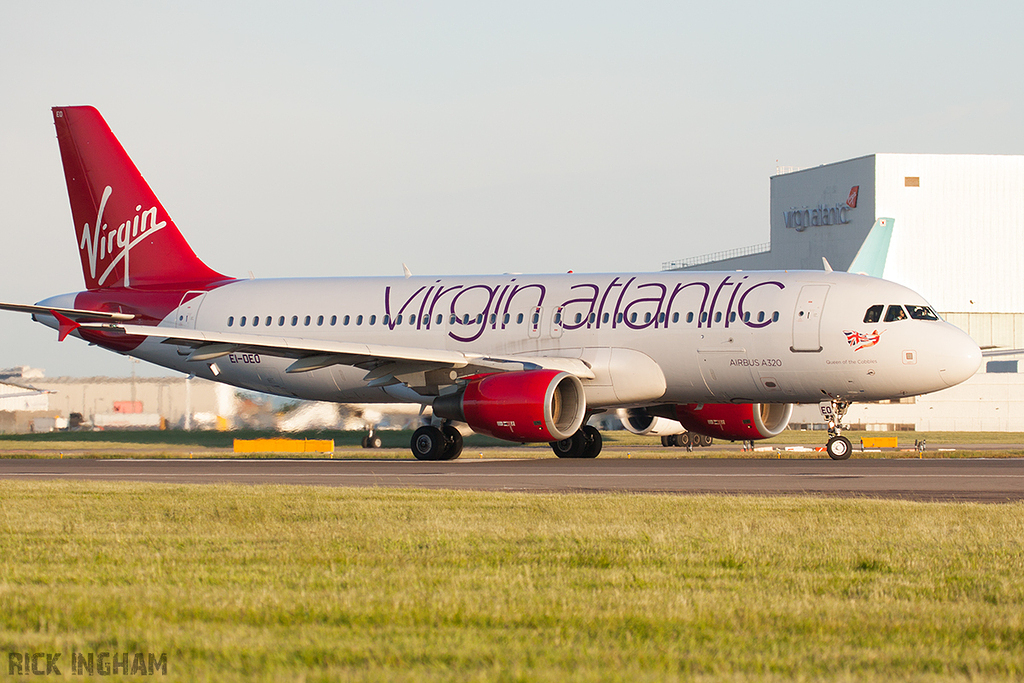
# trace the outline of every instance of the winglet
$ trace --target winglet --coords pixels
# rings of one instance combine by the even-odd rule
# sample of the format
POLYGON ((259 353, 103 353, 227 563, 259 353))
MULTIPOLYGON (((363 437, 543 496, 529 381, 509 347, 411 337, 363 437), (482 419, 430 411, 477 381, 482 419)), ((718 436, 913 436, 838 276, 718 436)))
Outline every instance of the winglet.
POLYGON ((850 266, 847 272, 858 273, 880 278, 882 278, 890 244, 894 222, 894 218, 878 218, 869 232, 861 247, 850 266))
POLYGON ((69 334, 82 326, 79 323, 56 311, 51 311, 51 314, 55 317, 59 324, 58 335, 58 341, 60 342, 64 341, 69 334))
POLYGON ((825 272, 833 272, 833 269, 826 257, 823 256, 822 259, 823 265, 825 272))

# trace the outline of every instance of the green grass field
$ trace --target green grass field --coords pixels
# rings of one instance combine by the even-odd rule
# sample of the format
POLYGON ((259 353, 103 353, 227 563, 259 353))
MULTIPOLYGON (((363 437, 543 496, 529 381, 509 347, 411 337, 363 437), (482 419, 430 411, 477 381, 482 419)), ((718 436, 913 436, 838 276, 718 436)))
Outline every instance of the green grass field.
POLYGON ((755 680, 1021 680, 1024 676, 1024 506, 778 498, 434 492, 314 487, 174 486, 151 484, 0 482, 0 663, 6 676, 7 652, 135 651, 168 652, 168 680, 570 681, 755 680))

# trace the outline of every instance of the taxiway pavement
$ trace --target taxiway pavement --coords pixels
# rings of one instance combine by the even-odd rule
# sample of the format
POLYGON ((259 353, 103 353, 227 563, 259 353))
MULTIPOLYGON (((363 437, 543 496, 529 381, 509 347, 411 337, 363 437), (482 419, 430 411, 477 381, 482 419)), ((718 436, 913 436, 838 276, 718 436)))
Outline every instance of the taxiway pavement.
POLYGON ((687 494, 746 494, 863 497, 942 501, 1007 502, 1024 500, 1024 459, 871 459, 836 462, 825 459, 788 460, 768 459, 630 459, 560 460, 552 458, 503 460, 471 459, 435 463, 404 459, 345 460, 237 459, 73 459, 0 459, 0 479, 43 480, 55 479, 158 482, 182 484, 210 483, 271 484, 557 492, 630 492, 687 494))

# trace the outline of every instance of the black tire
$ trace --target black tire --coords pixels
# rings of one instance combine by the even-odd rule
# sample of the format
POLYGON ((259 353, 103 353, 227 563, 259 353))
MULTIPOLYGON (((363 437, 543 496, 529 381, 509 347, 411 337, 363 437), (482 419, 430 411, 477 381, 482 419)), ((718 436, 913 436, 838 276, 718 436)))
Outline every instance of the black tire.
POLYGON ((368 437, 369 436, 364 436, 363 438, 362 436, 361 444, 362 448, 369 448, 368 437))
POLYGON ((587 445, 583 430, 579 430, 568 438, 563 440, 551 442, 551 448, 558 458, 581 458, 587 445))
POLYGON ((661 442, 662 447, 671 447, 675 445, 674 440, 674 435, 668 435, 666 436, 660 436, 661 442))
POLYGON ((684 432, 684 433, 676 435, 675 442, 678 447, 688 447, 692 445, 692 441, 693 435, 688 432, 684 432))
POLYGON ((378 436, 370 436, 366 438, 366 445, 365 447, 373 449, 378 449, 382 447, 382 439, 378 436))
POLYGON ((450 424, 444 424, 441 429, 445 442, 445 448, 441 455, 440 460, 452 460, 456 459, 461 455, 463 448, 463 437, 460 431, 450 424))
POLYGON ((829 439, 826 446, 827 453, 831 459, 839 461, 850 459, 853 450, 851 442, 846 437, 840 436, 836 436, 829 439))
POLYGON ((711 446, 713 442, 713 438, 707 435, 699 435, 699 446, 706 447, 711 446))
POLYGON ((583 434, 585 441, 583 452, 580 457, 585 458, 596 458, 601 452, 603 441, 599 430, 591 425, 584 425, 580 430, 583 434))
POLYGON ((444 452, 446 444, 446 440, 441 430, 430 425, 421 427, 415 431, 412 437, 410 445, 413 454, 416 459, 424 461, 434 461, 439 460, 444 452))

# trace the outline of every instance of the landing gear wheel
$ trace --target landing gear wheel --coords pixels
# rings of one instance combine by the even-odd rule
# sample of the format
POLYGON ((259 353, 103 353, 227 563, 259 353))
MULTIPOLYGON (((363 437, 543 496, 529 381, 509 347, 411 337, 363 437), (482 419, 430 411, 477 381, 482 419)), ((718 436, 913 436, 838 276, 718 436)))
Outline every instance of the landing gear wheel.
POLYGON ((830 458, 834 460, 844 460, 849 459, 852 453, 852 444, 848 438, 841 436, 834 436, 828 440, 826 447, 827 452, 830 458))
POLYGON ((713 438, 707 435, 698 435, 699 443, 700 446, 707 447, 711 446, 713 442, 713 438))
POLYGON ((456 459, 460 456, 463 449, 463 438, 461 432, 456 428, 449 424, 444 424, 441 429, 443 436, 445 440, 446 446, 439 460, 452 460, 456 459))
POLYGON ((693 436, 690 432, 685 432, 675 436, 675 440, 676 446, 681 447, 685 447, 690 448, 693 444, 693 436))
POLYGON ((367 448, 374 449, 382 447, 382 441, 380 437, 372 434, 363 438, 361 443, 363 448, 367 448))
POLYGON ((675 435, 666 435, 661 437, 661 443, 663 447, 674 447, 676 444, 676 439, 675 435))
POLYGON ((430 425, 421 427, 415 431, 412 437, 410 446, 413 454, 418 460, 429 461, 440 460, 445 451, 447 441, 441 430, 430 425))
POLYGON ((571 436, 563 440, 551 442, 551 448, 558 458, 581 458, 587 446, 587 440, 582 430, 579 430, 571 436))
POLYGON ((599 454, 602 448, 602 438, 599 430, 593 426, 585 425, 580 429, 585 439, 585 445, 582 453, 580 457, 585 458, 596 458, 599 454))

